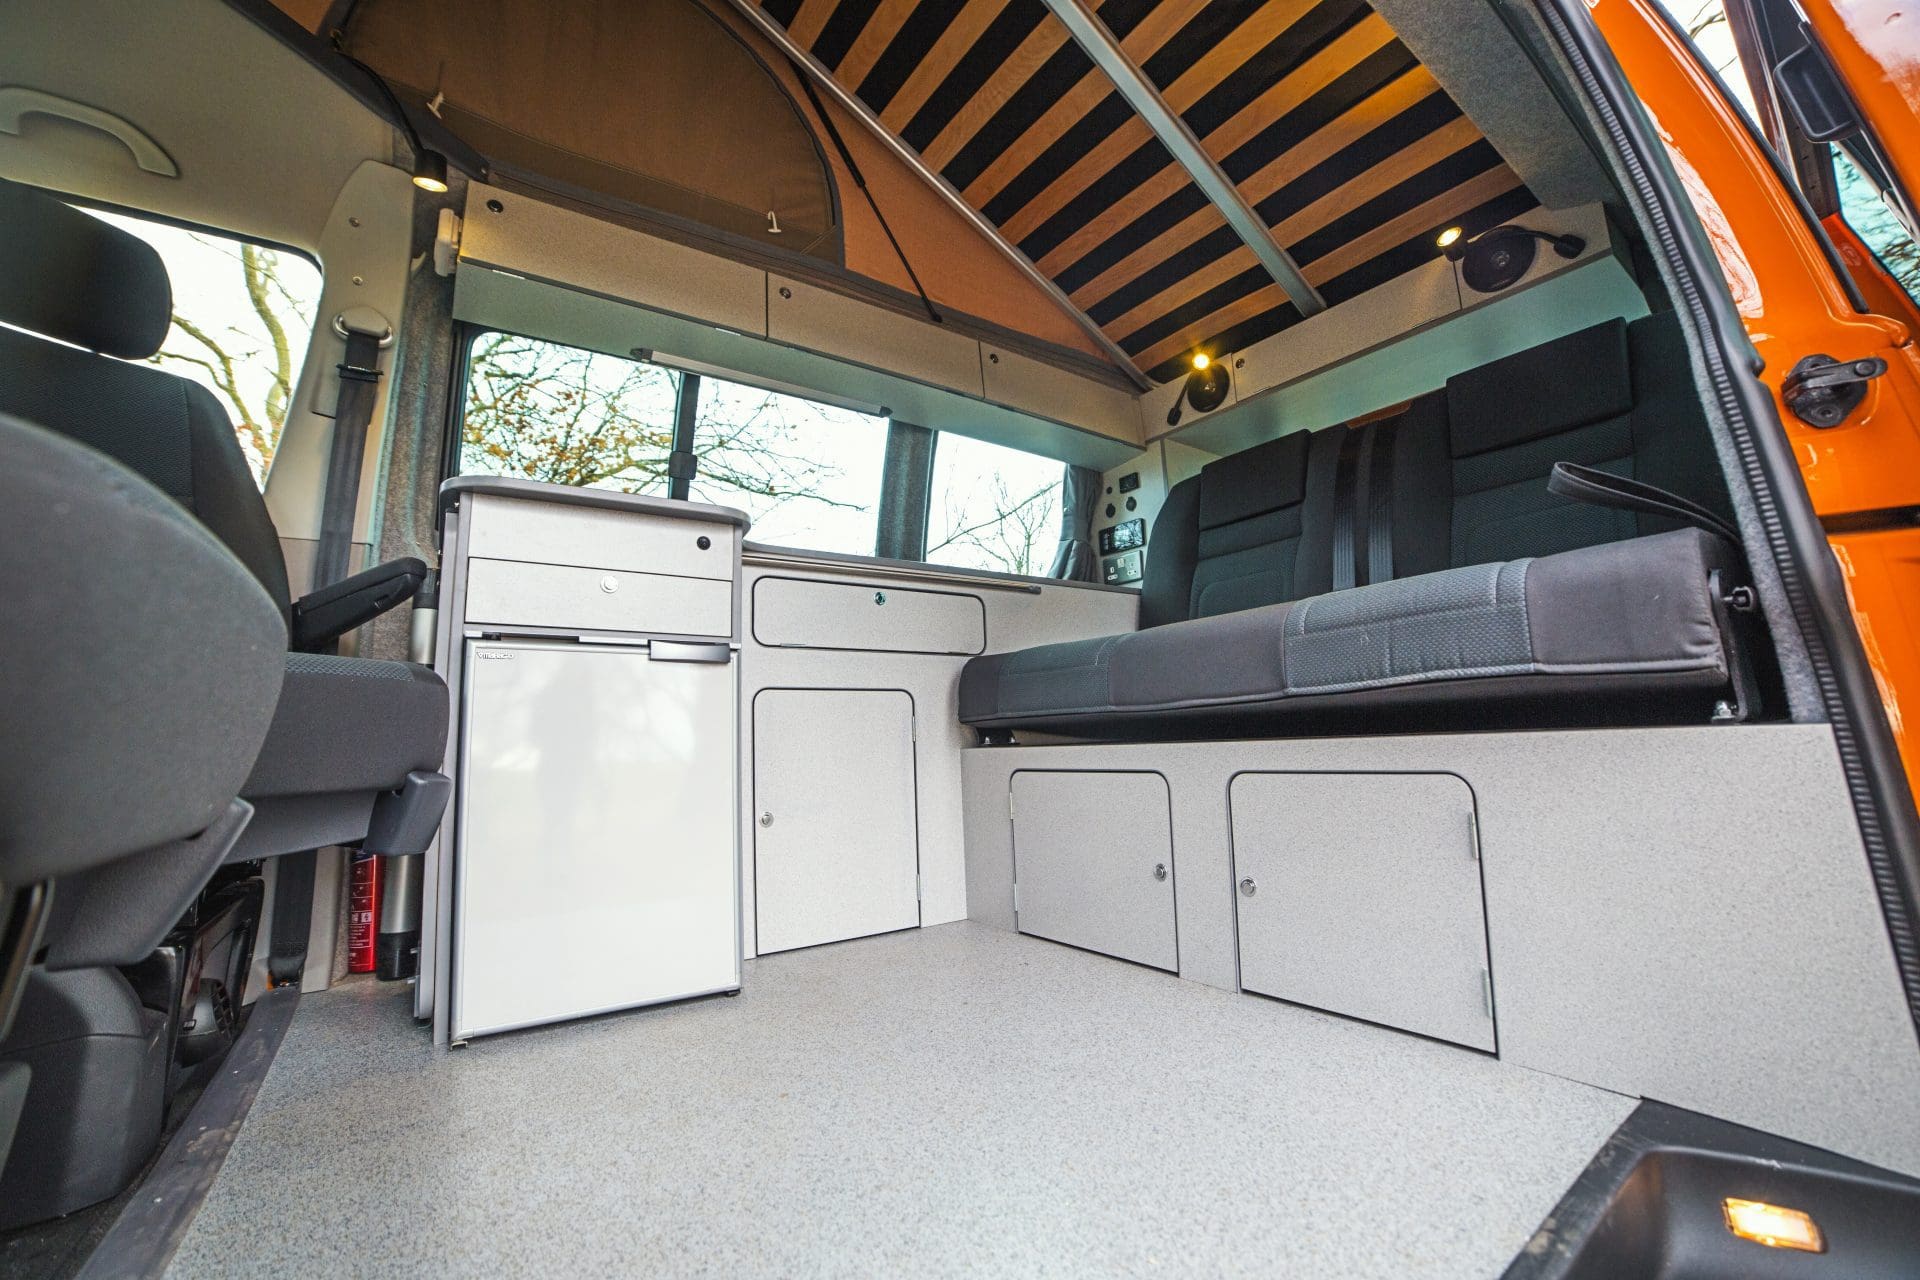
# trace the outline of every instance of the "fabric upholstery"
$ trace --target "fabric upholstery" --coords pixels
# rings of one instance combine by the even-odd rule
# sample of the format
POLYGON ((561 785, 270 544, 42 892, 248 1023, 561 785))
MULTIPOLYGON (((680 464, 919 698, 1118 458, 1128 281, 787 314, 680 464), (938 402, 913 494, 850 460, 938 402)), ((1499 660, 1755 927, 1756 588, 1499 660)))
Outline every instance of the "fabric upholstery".
POLYGON ((205 387, 164 371, 64 347, 10 330, 0 330, 0 410, 67 436, 122 462, 195 514, 252 572, 286 616, 289 602, 287 574, 278 538, 224 410, 205 387))
POLYGON ((1276 603, 1329 586, 1327 548, 1329 505, 1323 498, 1331 484, 1338 442, 1325 434, 1295 433, 1207 465, 1200 474, 1173 487, 1155 522, 1143 585, 1142 626, 1209 616, 1276 603))
POLYGON ((1281 723, 1293 705, 1324 715, 1328 696, 1368 692, 1368 710, 1433 706, 1435 686, 1458 685, 1469 706, 1490 679, 1508 682, 1507 697, 1557 697, 1587 681, 1583 695, 1604 699, 1682 692, 1704 710, 1701 697, 1727 685, 1729 658, 1716 620, 1709 576, 1731 568, 1738 554, 1720 538, 1691 529, 1534 559, 1457 569, 1335 592, 1300 601, 1102 638, 973 659, 962 674, 959 718, 974 726, 1035 728, 1071 733, 1158 713, 1206 712, 1218 719, 1281 723), (1624 599, 1651 599, 1659 606, 1651 617, 1618 607, 1624 599), (1071 674, 1051 689, 1030 677, 1047 672, 1071 674), (1024 682, 1004 675, 1015 670, 1029 674, 1024 682))
POLYGON ((1307 705, 1326 723, 1344 706, 1378 713, 1447 703, 1577 696, 1590 687, 1616 700, 1679 690, 1688 715, 1699 709, 1698 691, 1727 683, 1727 662, 1707 580, 1714 569, 1736 572, 1738 554, 1719 540, 1660 518, 1575 502, 1546 489, 1555 462, 1572 461, 1670 488, 1722 514, 1731 509, 1673 315, 1605 323, 1462 374, 1388 418, 1283 438, 1216 462, 1171 491, 1151 533, 1139 632, 972 659, 961 678, 961 719, 980 726, 1140 733, 1246 705, 1266 720, 1307 705))
POLYGON ((411 663, 291 652, 284 656, 285 681, 255 768, 238 793, 249 801, 291 795, 366 792, 397 789, 412 770, 437 771, 442 767, 448 723, 447 687, 429 668, 411 663))
POLYGON ((90 867, 199 832, 218 817, 239 790, 267 733, 282 681, 285 634, 277 605, 233 555, 174 502, 118 462, 38 427, 0 417, 0 668, 7 696, 0 714, 0 881, 15 883, 90 867))
POLYGON ((4 269, 0 269, 0 321, 108 355, 137 359, 151 356, 163 344, 171 322, 171 286, 160 256, 143 241, 35 189, 0 179, 0 244, 6 245, 4 269))

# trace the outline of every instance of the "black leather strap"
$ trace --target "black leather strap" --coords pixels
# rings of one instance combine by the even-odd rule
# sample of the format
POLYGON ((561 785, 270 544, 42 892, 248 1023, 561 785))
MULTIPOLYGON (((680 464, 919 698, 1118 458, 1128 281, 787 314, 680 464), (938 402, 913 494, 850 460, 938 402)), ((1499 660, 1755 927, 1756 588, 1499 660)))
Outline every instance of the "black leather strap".
POLYGON ((1555 463, 1548 481, 1548 491, 1559 496, 1600 506, 1656 515, 1716 534, 1737 545, 1740 541, 1738 532, 1714 513, 1684 497, 1650 484, 1577 464, 1562 461, 1555 463))

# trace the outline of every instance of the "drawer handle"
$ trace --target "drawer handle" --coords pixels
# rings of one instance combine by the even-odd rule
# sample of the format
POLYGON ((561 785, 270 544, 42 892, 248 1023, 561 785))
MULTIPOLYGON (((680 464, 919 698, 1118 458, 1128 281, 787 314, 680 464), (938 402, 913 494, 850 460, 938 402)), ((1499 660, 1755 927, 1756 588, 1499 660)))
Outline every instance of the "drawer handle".
POLYGON ((884 592, 880 591, 876 591, 874 595, 874 603, 878 606, 883 606, 886 602, 886 597, 884 592))
POLYGON ((774 816, 769 812, 763 812, 759 818, 759 825, 763 828, 768 828, 772 826, 774 821, 774 816))
POLYGON ((612 575, 602 576, 599 582, 599 589, 604 593, 611 594, 616 592, 619 588, 619 580, 612 575))
POLYGON ((1254 880, 1250 877, 1242 879, 1239 883, 1239 889, 1242 895, 1248 897, 1254 896, 1257 890, 1257 886, 1254 880))
POLYGON ((1168 877, 1168 869, 1164 863, 1158 863, 1154 865, 1153 874, 1156 881, 1165 881, 1168 877))

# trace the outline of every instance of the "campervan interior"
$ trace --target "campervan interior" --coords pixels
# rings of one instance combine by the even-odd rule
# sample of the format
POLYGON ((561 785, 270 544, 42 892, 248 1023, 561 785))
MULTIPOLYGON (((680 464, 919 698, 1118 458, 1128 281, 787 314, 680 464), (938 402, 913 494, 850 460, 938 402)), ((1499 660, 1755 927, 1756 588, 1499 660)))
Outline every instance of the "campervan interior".
POLYGON ((1920 1249, 1920 959, 1911 933, 1913 816, 1832 572, 1681 171, 1645 113, 1622 111, 1580 4, 1494 0, 346 0, 12 0, 0 5, 0 766, 0 1274, 1870 1275, 1907 1273, 1920 1249))

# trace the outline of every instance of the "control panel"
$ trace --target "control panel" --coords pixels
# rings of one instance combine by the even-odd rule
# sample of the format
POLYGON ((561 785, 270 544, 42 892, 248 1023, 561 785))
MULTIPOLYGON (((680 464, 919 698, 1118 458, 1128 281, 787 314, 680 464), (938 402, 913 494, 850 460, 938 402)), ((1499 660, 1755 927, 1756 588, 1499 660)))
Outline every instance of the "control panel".
POLYGON ((1134 518, 1100 530, 1098 535, 1099 551, 1102 556, 1143 548, 1146 540, 1145 519, 1134 518))

